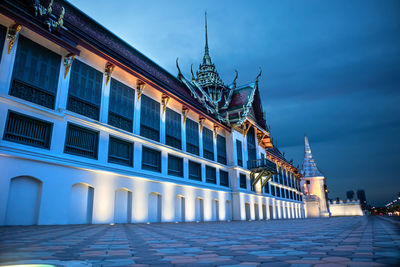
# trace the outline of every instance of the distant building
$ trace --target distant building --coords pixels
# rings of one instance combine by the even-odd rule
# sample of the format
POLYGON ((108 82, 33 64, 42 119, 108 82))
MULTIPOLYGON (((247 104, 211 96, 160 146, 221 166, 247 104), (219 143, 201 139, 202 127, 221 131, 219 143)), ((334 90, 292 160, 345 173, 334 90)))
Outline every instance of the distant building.
POLYGON ((354 199, 354 196, 355 194, 353 190, 349 190, 351 191, 347 191, 346 194, 347 199, 352 200, 354 199))
POLYGON ((357 190, 357 196, 361 204, 363 210, 365 210, 367 206, 367 202, 365 192, 364 190, 357 190))

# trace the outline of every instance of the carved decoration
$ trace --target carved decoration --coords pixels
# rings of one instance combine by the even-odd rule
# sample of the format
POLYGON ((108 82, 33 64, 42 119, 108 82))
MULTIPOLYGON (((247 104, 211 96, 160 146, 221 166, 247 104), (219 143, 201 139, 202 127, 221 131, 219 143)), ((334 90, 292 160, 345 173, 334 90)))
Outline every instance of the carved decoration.
POLYGON ((69 72, 74 59, 75 59, 75 54, 70 53, 69 55, 68 53, 68 55, 64 57, 64 65, 65 69, 64 74, 64 78, 66 78, 69 72))
POLYGON ((112 74, 113 70, 114 72, 115 67, 116 66, 111 63, 107 62, 105 68, 106 83, 106 87, 107 86, 111 78, 112 74))
POLYGON ((166 113, 165 112, 170 99, 170 97, 168 95, 164 94, 163 93, 161 98, 162 110, 162 114, 166 113))
POLYGON ((245 123, 243 126, 243 137, 245 138, 249 130, 252 126, 251 123, 245 123))
POLYGON ((217 138, 219 126, 216 125, 215 124, 213 128, 214 132, 214 138, 217 138))
POLYGON ((204 124, 205 118, 203 117, 201 117, 199 118, 200 132, 202 132, 204 124))
POLYGON ((8 49, 8 53, 9 55, 11 51, 17 37, 22 27, 20 24, 15 24, 8 28, 7 39, 9 39, 8 49))
POLYGON ((139 101, 146 85, 143 81, 139 80, 137 80, 137 86, 136 88, 138 92, 137 99, 137 101, 139 101))
POLYGON ((263 133, 259 133, 257 136, 258 138, 258 145, 262 145, 263 141, 263 140, 266 136, 267 135, 263 133))
POLYGON ((65 13, 65 8, 63 7, 60 15, 58 19, 57 20, 53 19, 52 14, 53 9, 52 8, 54 0, 51 0, 47 8, 41 4, 39 0, 35 0, 33 6, 33 7, 35 11, 35 16, 40 17, 44 17, 44 23, 48 28, 49 31, 56 30, 60 29, 63 25, 63 21, 65 13))
POLYGON ((183 106, 182 110, 183 120, 183 124, 187 123, 186 122, 187 116, 190 111, 190 109, 184 106, 183 106))

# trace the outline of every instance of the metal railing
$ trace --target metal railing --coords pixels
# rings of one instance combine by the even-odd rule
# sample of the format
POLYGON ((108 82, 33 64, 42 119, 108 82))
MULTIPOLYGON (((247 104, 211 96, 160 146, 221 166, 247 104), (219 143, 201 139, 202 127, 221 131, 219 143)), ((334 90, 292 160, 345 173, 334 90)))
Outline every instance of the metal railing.
POLYGON ((266 169, 271 172, 276 173, 276 170, 277 168, 275 163, 265 158, 262 159, 252 160, 248 160, 247 162, 247 166, 249 170, 260 169, 266 169))

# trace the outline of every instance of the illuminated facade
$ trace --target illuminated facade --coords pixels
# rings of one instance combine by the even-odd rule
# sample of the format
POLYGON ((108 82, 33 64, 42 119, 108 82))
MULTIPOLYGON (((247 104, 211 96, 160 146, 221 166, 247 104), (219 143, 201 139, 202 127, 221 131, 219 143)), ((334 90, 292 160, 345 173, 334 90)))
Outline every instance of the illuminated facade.
POLYGON ((304 204, 300 187, 300 174, 272 144, 262 108, 258 85, 261 72, 253 82, 242 86, 236 86, 236 77, 231 85, 225 85, 219 76, 209 54, 207 38, 204 59, 195 75, 192 70, 192 80, 187 80, 179 70, 178 77, 173 76, 100 25, 69 3, 61 1, 1 1, 0 9, 0 225, 175 222, 238 220, 289 219, 305 217, 304 204))

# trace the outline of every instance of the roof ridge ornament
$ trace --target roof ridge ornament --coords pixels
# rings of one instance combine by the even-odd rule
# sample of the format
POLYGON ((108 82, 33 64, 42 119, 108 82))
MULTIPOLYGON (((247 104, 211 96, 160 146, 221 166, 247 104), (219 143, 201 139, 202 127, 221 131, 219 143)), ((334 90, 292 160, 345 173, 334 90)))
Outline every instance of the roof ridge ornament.
POLYGON ((260 71, 256 78, 256 81, 255 82, 258 87, 258 85, 259 79, 262 74, 262 70, 260 66, 259 70, 260 68, 260 71))
POLYGON ((177 56, 176 61, 176 66, 178 70, 178 78, 183 76, 180 69, 178 62, 178 58, 179 59, 177 56))

